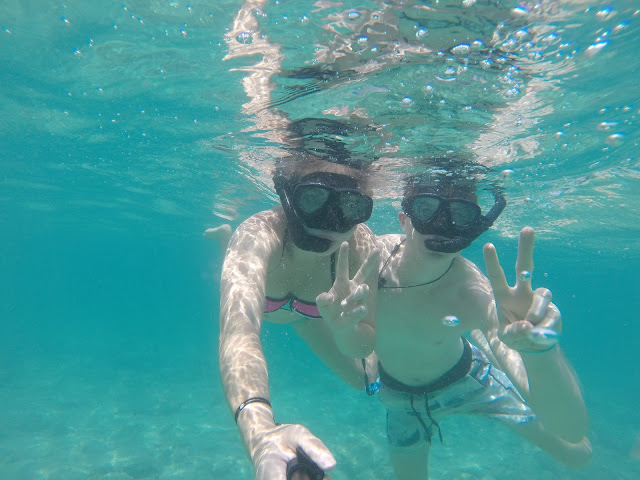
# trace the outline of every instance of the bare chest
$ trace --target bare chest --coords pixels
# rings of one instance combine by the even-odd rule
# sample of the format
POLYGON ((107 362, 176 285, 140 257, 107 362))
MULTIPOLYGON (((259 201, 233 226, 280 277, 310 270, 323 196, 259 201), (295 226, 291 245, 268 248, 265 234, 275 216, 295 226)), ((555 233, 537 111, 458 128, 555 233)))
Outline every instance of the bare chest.
POLYGON ((446 344, 448 340, 453 340, 457 339, 466 332, 478 328, 482 328, 484 315, 475 307, 475 299, 465 295, 459 290, 429 290, 416 288, 411 291, 407 289, 383 289, 379 292, 377 312, 377 322, 378 336, 382 339, 387 338, 386 343, 394 341, 408 348, 413 344, 422 349, 427 345, 435 346, 446 344))

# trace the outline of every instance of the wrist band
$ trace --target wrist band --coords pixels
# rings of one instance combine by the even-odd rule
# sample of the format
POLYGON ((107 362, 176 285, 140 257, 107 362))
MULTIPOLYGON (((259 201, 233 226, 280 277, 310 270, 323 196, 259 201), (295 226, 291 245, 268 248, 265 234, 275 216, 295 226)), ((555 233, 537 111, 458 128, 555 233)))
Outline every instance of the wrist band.
POLYGON ((246 406, 252 403, 259 402, 259 403, 263 403, 271 407, 270 401, 265 398, 261 397, 253 397, 246 400, 240 404, 235 413, 235 423, 237 424, 239 414, 246 406))

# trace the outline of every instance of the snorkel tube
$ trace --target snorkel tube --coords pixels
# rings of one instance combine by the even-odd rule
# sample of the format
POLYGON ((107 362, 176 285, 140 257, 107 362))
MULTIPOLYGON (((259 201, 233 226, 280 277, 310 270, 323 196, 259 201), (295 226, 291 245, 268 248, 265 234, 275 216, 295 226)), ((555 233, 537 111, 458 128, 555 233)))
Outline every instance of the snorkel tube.
POLYGON ((490 228, 502 212, 506 206, 506 200, 498 187, 494 187, 492 191, 495 199, 495 203, 491 209, 486 215, 482 215, 474 225, 459 232, 453 236, 441 239, 435 239, 429 238, 424 241, 425 247, 433 251, 444 253, 456 253, 467 248, 483 233, 490 228))
POLYGON ((289 182, 283 175, 277 175, 273 178, 276 191, 280 198, 281 203, 287 219, 287 229, 295 245, 302 250, 318 253, 323 253, 330 249, 333 243, 330 240, 313 236, 307 233, 295 210, 292 205, 288 190, 289 182))

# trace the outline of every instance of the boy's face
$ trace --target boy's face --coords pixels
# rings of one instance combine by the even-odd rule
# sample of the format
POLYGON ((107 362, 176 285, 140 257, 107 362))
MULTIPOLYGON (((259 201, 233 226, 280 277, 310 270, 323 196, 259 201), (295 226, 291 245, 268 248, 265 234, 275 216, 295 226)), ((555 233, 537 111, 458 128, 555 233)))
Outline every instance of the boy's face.
POLYGON ((467 239, 469 233, 476 230, 482 217, 480 208, 477 204, 475 193, 467 190, 452 188, 439 188, 435 186, 420 189, 409 194, 403 201, 404 212, 408 216, 415 231, 422 236, 426 248, 435 252, 448 253, 454 253, 466 248, 477 235, 467 239))

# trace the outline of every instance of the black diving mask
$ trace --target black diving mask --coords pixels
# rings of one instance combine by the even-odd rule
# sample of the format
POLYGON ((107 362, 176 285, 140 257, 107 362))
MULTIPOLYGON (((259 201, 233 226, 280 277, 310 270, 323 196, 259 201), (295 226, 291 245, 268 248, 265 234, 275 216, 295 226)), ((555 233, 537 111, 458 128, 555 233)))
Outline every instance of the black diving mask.
POLYGON ((477 203, 465 199, 444 197, 433 193, 419 193, 403 199, 402 206, 404 211, 410 218, 414 227, 420 234, 441 237, 425 239, 425 246, 431 250, 446 253, 454 253, 469 247, 473 241, 490 228, 506 206, 506 201, 504 197, 495 187, 493 191, 495 201, 493 207, 486 215, 482 215, 481 210, 477 203))
POLYGON ((289 225, 289 229, 297 246, 305 250, 320 252, 326 251, 332 245, 329 240, 311 236, 303 228, 321 230, 339 233, 346 233, 360 223, 364 222, 370 218, 373 206, 373 199, 359 190, 358 183, 354 178, 344 175, 326 172, 316 172, 305 176, 295 183, 283 177, 279 176, 274 179, 276 190, 280 197, 289 225))
POLYGON ((303 177, 293 190, 292 205, 301 220, 305 226, 312 229, 325 230, 342 233, 347 232, 358 224, 364 222, 370 218, 373 206, 372 198, 360 192, 356 180, 348 176, 330 173, 318 172, 303 177))

